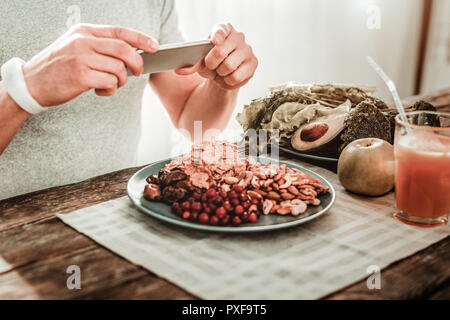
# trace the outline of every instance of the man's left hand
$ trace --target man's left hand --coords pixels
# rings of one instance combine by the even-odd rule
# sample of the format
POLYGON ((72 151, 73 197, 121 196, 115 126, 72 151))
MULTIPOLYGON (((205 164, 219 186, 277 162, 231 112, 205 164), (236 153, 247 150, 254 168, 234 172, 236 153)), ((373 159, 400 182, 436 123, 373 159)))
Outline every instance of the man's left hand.
POLYGON ((175 70, 178 75, 189 75, 197 72, 200 76, 213 81, 221 87, 225 89, 231 90, 239 88, 246 84, 253 76, 258 65, 258 61, 252 50, 251 46, 246 43, 244 34, 235 30, 230 23, 215 26, 211 35, 211 41, 215 46, 205 57, 194 66, 175 70))

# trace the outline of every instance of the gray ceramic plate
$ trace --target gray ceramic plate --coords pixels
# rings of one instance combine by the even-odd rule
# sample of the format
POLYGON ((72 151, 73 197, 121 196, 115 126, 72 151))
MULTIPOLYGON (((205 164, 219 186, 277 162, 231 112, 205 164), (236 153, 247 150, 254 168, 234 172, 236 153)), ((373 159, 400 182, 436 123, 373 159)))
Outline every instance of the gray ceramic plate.
POLYGON ((338 159, 336 158, 326 157, 313 155, 311 154, 304 153, 280 146, 279 149, 287 153, 301 157, 308 159, 312 159, 316 160, 332 162, 338 162, 338 159))
MULTIPOLYGON (((253 232, 266 231, 290 227, 304 223, 317 218, 323 214, 333 205, 335 198, 335 191, 331 184, 321 176, 307 169, 288 162, 280 161, 280 164, 284 163, 289 167, 297 168, 307 173, 312 177, 320 180, 324 186, 329 186, 329 192, 319 198, 322 204, 316 207, 310 205, 304 215, 295 217, 291 215, 287 216, 273 215, 262 215, 257 223, 253 224, 244 224, 239 227, 226 226, 212 226, 199 224, 185 220, 171 213, 170 206, 164 203, 147 201, 143 196, 143 191, 146 184, 146 179, 149 175, 158 173, 171 159, 167 159, 152 164, 140 170, 129 179, 127 186, 127 192, 130 199, 135 206, 141 211, 153 217, 166 222, 189 228, 208 231, 221 232, 253 232)), ((258 161, 264 164, 270 161, 259 157, 258 161)))

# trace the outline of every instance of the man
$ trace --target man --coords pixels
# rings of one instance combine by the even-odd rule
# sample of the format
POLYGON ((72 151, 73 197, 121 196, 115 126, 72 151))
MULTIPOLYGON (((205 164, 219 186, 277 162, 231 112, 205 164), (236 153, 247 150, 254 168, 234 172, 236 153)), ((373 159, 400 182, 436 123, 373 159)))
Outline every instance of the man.
POLYGON ((210 36, 215 48, 194 67, 156 74, 149 77, 141 76, 143 63, 135 48, 150 52, 156 52, 159 44, 181 42, 183 38, 178 28, 174 0, 97 1, 79 0, 40 1, 32 0, 2 0, 0 4, 3 19, 0 28, 0 66, 15 56, 26 61, 22 69, 28 93, 47 111, 30 115, 13 100, 0 80, 0 199, 49 187, 71 183, 134 165, 141 127, 141 99, 144 88, 148 81, 162 102, 175 126, 193 132, 193 120, 201 120, 203 129, 223 129, 228 121, 235 105, 238 89, 252 77, 257 66, 257 60, 242 34, 228 24, 216 25, 210 36), (82 24, 67 30, 68 8, 79 8, 82 24), (135 75, 127 77, 127 68, 135 75))

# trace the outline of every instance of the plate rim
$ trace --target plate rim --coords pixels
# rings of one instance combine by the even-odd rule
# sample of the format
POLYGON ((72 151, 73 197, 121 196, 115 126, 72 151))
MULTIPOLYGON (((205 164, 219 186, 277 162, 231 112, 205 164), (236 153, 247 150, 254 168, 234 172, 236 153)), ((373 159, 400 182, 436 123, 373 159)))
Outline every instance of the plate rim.
MULTIPOLYGON (((318 218, 328 211, 334 204, 336 199, 336 193, 332 184, 325 178, 321 175, 300 165, 294 164, 301 170, 305 170, 306 173, 312 173, 325 181, 330 188, 331 194, 331 201, 327 206, 318 212, 310 216, 300 219, 288 222, 271 225, 249 227, 245 226, 236 227, 218 226, 203 225, 191 222, 174 219, 155 212, 142 205, 140 197, 138 200, 131 196, 130 187, 130 182, 143 171, 149 167, 160 163, 173 160, 175 158, 168 158, 162 160, 156 161, 147 165, 136 172, 128 179, 126 191, 128 197, 136 209, 156 219, 161 221, 190 229, 201 230, 199 231, 230 233, 238 233, 259 232, 270 231, 288 228, 303 224, 318 218)), ((289 164, 290 161, 283 160, 279 160, 279 162, 283 162, 289 164)))
POLYGON ((281 150, 290 154, 309 159, 324 161, 331 162, 338 162, 338 158, 323 157, 321 156, 313 155, 292 150, 288 148, 281 146, 277 147, 281 150))

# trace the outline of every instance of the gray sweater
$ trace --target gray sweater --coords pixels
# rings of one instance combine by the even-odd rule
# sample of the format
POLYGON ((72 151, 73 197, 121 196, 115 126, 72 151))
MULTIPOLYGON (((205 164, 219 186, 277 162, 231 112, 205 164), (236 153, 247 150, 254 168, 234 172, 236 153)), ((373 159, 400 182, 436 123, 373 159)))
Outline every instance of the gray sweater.
MULTIPOLYGON (((0 158, 0 199, 55 186, 77 182, 88 178, 134 165, 141 131, 141 105, 143 90, 148 81, 148 76, 130 77, 127 85, 123 87, 112 97, 97 97, 93 91, 84 94, 62 106, 52 107, 46 112, 29 117, 0 158)), ((0 0, 0 65, 15 56, 27 60, 54 41, 73 24, 78 22, 127 26, 145 32, 163 43, 181 42, 183 38, 178 28, 177 18, 174 8, 174 0, 92 0, 0 0)))

